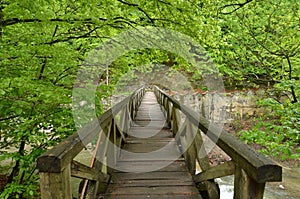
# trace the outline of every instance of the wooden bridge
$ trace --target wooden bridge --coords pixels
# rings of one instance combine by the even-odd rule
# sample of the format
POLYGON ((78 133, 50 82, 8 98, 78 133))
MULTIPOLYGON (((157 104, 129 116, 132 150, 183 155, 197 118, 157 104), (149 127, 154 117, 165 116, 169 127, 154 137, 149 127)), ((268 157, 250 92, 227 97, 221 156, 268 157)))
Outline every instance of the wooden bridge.
POLYGON ((43 199, 72 199, 70 178, 74 177, 83 179, 80 188, 80 198, 210 198, 214 199, 220 197, 218 185, 213 179, 234 174, 234 199, 241 199, 249 198, 258 199, 263 198, 265 183, 273 181, 281 181, 282 168, 270 160, 259 154, 224 131, 217 133, 219 129, 197 113, 168 95, 154 85, 152 89, 141 88, 103 114, 96 120, 92 122, 38 158, 37 163, 40 174, 41 195, 43 199), (210 139, 216 142, 219 147, 231 157, 231 161, 212 167, 202 147, 204 133, 210 139), (84 148, 86 143, 93 143, 93 157, 89 166, 83 164, 73 159, 84 148), (200 172, 196 175, 196 169, 199 165, 200 172))

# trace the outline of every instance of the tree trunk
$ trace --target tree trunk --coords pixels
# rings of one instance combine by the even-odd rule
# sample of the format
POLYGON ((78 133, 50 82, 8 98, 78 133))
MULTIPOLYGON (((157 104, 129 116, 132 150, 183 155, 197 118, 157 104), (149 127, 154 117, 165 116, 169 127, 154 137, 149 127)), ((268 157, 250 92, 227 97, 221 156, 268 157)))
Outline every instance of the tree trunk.
MULTIPOLYGON (((8 183, 12 183, 14 178, 14 177, 18 175, 20 170, 20 160, 18 160, 20 159, 16 160, 16 162, 15 166, 14 166, 12 171, 8 179, 8 183)), ((20 145, 18 152, 20 156, 24 156, 25 145, 26 143, 25 138, 23 137, 21 142, 20 145)))
POLYGON ((0 2, 0 40, 2 37, 2 33, 3 19, 3 10, 2 12, 3 7, 1 5, 2 2, 0 2))
MULTIPOLYGON (((289 56, 286 56, 287 62, 288 60, 289 70, 289 80, 292 80, 292 66, 289 56)), ((290 89, 291 89, 291 93, 293 98, 292 103, 296 103, 297 101, 297 97, 295 91, 294 86, 291 86, 290 89)))

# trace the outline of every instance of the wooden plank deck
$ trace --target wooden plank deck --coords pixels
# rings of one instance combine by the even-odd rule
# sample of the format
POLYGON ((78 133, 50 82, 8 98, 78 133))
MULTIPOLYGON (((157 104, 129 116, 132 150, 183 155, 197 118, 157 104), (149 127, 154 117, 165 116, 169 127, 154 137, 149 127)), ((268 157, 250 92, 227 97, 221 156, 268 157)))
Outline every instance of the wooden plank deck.
POLYGON ((112 179, 103 198, 119 198, 117 199, 128 198, 132 199, 141 198, 171 198, 175 199, 180 198, 197 198, 202 199, 194 183, 191 175, 188 171, 183 158, 181 156, 175 140, 172 136, 170 129, 166 127, 164 115, 159 105, 153 92, 146 92, 136 117, 135 122, 130 129, 122 152, 117 163, 117 169, 112 174, 112 179))

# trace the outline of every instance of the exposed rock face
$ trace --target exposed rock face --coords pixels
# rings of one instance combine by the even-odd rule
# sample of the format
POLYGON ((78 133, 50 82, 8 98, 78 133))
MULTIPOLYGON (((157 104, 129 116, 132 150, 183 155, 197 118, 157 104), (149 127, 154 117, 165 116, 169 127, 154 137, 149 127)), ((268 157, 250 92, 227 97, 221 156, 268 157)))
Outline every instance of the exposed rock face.
POLYGON ((218 122, 223 122, 227 123, 234 119, 247 117, 248 116, 253 116, 261 113, 262 111, 261 109, 257 108, 256 104, 257 100, 261 99, 265 96, 263 92, 257 92, 251 90, 247 91, 239 91, 228 93, 220 93, 208 92, 201 94, 202 93, 188 94, 173 94, 173 97, 182 103, 189 106, 211 121, 218 122))

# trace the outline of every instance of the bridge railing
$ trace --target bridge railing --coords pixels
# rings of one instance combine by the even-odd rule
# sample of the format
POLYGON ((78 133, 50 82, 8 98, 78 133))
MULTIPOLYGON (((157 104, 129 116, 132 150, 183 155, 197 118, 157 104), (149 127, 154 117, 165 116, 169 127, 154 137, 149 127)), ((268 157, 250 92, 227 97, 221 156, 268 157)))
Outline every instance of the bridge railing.
POLYGON ((282 168, 269 159, 259 154, 247 145, 239 141, 227 132, 221 129, 216 125, 208 123, 209 121, 188 107, 180 103, 176 100, 154 85, 154 91, 159 103, 164 107, 167 120, 179 145, 183 151, 186 163, 190 172, 193 176, 194 180, 198 185, 199 190, 207 191, 208 197, 214 199, 220 197, 217 185, 214 181, 214 179, 230 175, 234 175, 234 199, 240 199, 249 198, 262 199, 266 182, 278 181, 282 181, 282 168), (216 166, 210 166, 209 160, 204 148, 201 148, 203 142, 202 133, 206 134, 208 138, 217 144, 225 153, 231 157, 232 160, 216 166), (201 169, 200 173, 195 174, 197 162, 201 169), (181 122, 181 115, 183 115, 185 120, 181 122))
POLYGON ((110 177, 109 173, 110 169, 107 165, 111 165, 115 163, 118 152, 118 146, 122 145, 126 135, 125 133, 130 126, 133 118, 141 102, 143 96, 145 92, 145 88, 141 88, 108 110, 98 118, 51 149, 47 151, 37 159, 37 166, 39 170, 41 197, 43 199, 72 199, 71 186, 71 177, 74 177, 84 179, 80 198, 94 198, 106 182, 107 183, 110 177), (98 143, 95 145, 93 157, 90 166, 88 166, 74 160, 74 159, 85 147, 84 143, 90 143, 96 139, 98 143), (113 144, 108 144, 108 141, 112 142, 113 144))

